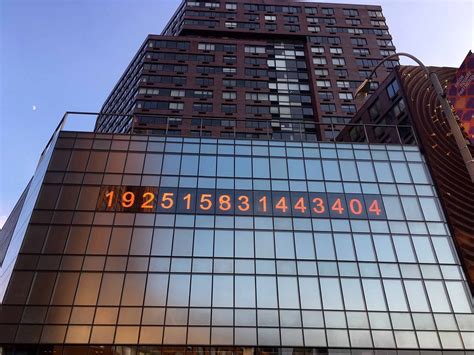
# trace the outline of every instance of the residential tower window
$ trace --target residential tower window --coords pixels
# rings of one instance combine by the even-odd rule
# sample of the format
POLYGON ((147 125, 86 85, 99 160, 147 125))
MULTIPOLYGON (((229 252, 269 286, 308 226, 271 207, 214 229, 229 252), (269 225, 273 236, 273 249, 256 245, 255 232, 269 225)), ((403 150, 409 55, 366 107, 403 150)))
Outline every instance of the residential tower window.
POLYGON ((213 105, 208 103, 194 103, 192 108, 194 112, 212 112, 213 109, 213 105))
POLYGON ((332 64, 335 65, 345 65, 346 63, 345 64, 345 59, 343 58, 332 58, 332 64))
POLYGON ((331 82, 328 80, 317 80, 316 83, 317 87, 324 87, 328 88, 331 87, 331 82))
POLYGON ((231 100, 236 99, 236 92, 228 92, 224 91, 223 93, 222 91, 222 98, 227 100, 231 100))
POLYGON ((174 102, 170 102, 169 105, 169 109, 172 110, 182 110, 184 107, 184 103, 174 102))
POLYGON ((221 107, 221 112, 226 113, 236 113, 237 111, 236 105, 232 104, 222 104, 221 107))
POLYGON ((387 93, 390 99, 393 99, 398 93, 400 88, 399 85, 398 81, 395 78, 387 87, 387 93))
POLYGON ((322 57, 317 57, 313 58, 313 63, 317 65, 323 65, 327 64, 326 58, 322 57))
POLYGON ((206 43, 199 43, 198 46, 198 50, 213 51, 215 50, 215 46, 214 44, 206 43))
POLYGON ((357 9, 344 9, 343 12, 345 16, 359 16, 359 13, 357 9))
POLYGON ((315 74, 321 76, 325 76, 329 74, 328 70, 326 69, 315 69, 315 74))
POLYGON ((340 99, 343 100, 352 100, 353 98, 353 94, 348 92, 342 92, 338 94, 340 99))
POLYGON ((318 95, 321 100, 330 100, 334 99, 333 93, 331 92, 318 92, 318 95))
POLYGON ((322 10, 322 14, 327 15, 334 15, 334 9, 330 8, 323 8, 322 10))

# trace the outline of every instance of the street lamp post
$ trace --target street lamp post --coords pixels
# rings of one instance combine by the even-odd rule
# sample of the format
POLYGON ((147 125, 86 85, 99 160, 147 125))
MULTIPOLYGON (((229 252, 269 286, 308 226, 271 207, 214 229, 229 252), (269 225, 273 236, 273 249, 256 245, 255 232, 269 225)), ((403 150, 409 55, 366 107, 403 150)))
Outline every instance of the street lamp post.
POLYGON ((401 56, 407 57, 415 61, 422 69, 426 74, 430 81, 436 93, 437 97, 440 102, 453 136, 463 159, 472 182, 474 183, 474 160, 468 147, 465 139, 451 109, 451 107, 446 97, 446 94, 443 89, 436 74, 434 72, 430 72, 426 66, 417 58, 411 54, 400 52, 402 53, 396 53, 387 57, 380 61, 372 71, 367 79, 365 79, 355 92, 354 97, 367 96, 369 91, 372 77, 378 68, 385 62, 390 59, 401 56))

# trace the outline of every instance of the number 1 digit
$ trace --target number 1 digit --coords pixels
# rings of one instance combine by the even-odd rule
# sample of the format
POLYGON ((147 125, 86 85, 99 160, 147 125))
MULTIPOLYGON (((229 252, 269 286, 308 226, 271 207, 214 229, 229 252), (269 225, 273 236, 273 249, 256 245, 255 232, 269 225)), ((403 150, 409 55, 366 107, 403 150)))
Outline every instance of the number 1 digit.
POLYGON ((263 212, 267 212, 267 198, 268 197, 264 196, 258 201, 260 202, 262 206, 262 210, 263 212))
POLYGON ((114 191, 111 191, 105 195, 106 197, 107 199, 108 197, 107 203, 107 207, 110 208, 111 208, 113 203, 114 191))
POLYGON ((187 201, 186 202, 186 209, 189 210, 191 209, 191 194, 189 193, 187 194, 183 197, 183 200, 187 201))

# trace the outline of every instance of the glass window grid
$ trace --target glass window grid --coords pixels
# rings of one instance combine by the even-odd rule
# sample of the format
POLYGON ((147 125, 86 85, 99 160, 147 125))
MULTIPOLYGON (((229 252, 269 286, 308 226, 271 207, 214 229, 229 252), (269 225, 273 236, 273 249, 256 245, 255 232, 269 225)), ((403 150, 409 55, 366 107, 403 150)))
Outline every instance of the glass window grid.
MULTIPOLYGON (((215 257, 214 267, 208 273, 214 272, 215 276, 229 277, 232 275, 233 279, 242 275, 264 277, 261 275, 273 275, 277 275, 275 270, 279 267, 283 267, 286 270, 290 270, 290 273, 278 274, 286 280, 300 277, 300 278, 309 276, 304 271, 310 263, 315 264, 310 267, 318 272, 311 276, 316 276, 320 280, 335 280, 340 283, 336 277, 341 276, 341 280, 359 280, 361 275, 366 275, 362 278, 369 280, 400 280, 400 276, 402 272, 406 272, 407 268, 410 268, 413 276, 404 278, 407 280, 412 280, 420 283, 425 282, 435 282, 446 290, 445 284, 451 280, 442 281, 441 273, 435 258, 432 264, 417 264, 416 258, 412 263, 402 262, 398 263, 396 259, 391 262, 382 262, 383 260, 376 261, 358 260, 356 252, 353 249, 354 260, 338 259, 336 254, 333 258, 315 258, 310 260, 296 257, 295 262, 298 266, 288 268, 292 262, 289 258, 260 258, 256 257, 248 258, 235 257, 230 255, 226 257, 215 257), (251 272, 234 274, 238 263, 244 262, 253 263, 255 272, 251 272), (233 263, 232 268, 227 272, 218 273, 215 265, 230 259, 233 263), (265 271, 259 272, 256 264, 261 262, 265 262, 269 265, 273 265, 272 272, 265 271), (433 268, 437 269, 437 273, 429 272, 423 272, 424 268, 434 269, 433 268), (334 264, 334 273, 331 274, 331 269, 326 267, 334 264), (421 268, 421 272, 416 270, 416 268, 421 268), (390 269, 392 274, 386 274, 390 269), (385 277, 381 278, 381 275, 385 273, 385 277), (398 270, 394 275, 393 270, 398 270), (375 270, 376 274, 370 274, 375 270), (401 271, 402 267, 405 271, 401 271), (370 266, 367 270, 364 269, 370 266), (353 271, 350 271, 352 267, 353 271), (323 274, 329 272, 329 274, 323 274)), ((421 231, 419 238, 427 238, 428 243, 431 243, 429 238, 439 238, 444 236, 449 238, 445 224, 441 222, 418 222, 390 221, 373 221, 355 220, 351 221, 347 220, 331 220, 313 219, 311 229, 317 233, 330 232, 348 236, 361 234, 365 234, 375 238, 384 234, 388 236, 389 240, 407 235, 413 224, 413 229, 421 231), (427 230, 435 230, 434 234, 429 235, 427 230), (418 225, 422 225, 421 230, 418 225), (392 236, 390 238, 389 232, 392 236)), ((252 218, 238 217, 233 218, 216 216, 211 223, 215 223, 212 227, 227 230, 234 228, 239 232, 253 232, 251 224, 254 223, 255 234, 260 233, 267 233, 273 230, 277 233, 286 233, 290 232, 299 233, 307 233, 310 219, 298 218, 286 218, 256 217, 252 218), (306 232, 301 232, 303 227, 306 232), (240 227, 242 222, 246 223, 240 227)), ((160 215, 155 216, 153 224, 148 215, 134 214, 129 215, 122 213, 80 212, 76 212, 77 215, 82 214, 95 214, 95 219, 99 221, 102 220, 104 225, 121 225, 130 227, 135 223, 135 225, 143 225, 159 227, 160 221, 166 218, 170 220, 169 215, 162 219, 160 215)), ((356 153, 362 159, 385 159, 388 157, 393 158, 393 161, 406 161, 403 159, 412 159, 416 161, 422 161, 421 155, 417 154, 416 150, 411 147, 393 147, 393 150, 385 150, 385 146, 374 146, 372 150, 365 149, 364 154, 356 153), (406 153, 414 153, 409 155, 406 153)), ((345 149, 339 149, 332 151, 334 144, 319 144, 319 152, 316 148, 317 144, 286 143, 286 154, 289 156, 295 155, 296 156, 301 155, 301 148, 311 156, 336 157, 339 155, 341 160, 350 155, 345 149)), ((198 231, 204 231, 209 230, 202 227, 201 221, 211 216, 196 216, 193 218, 189 216, 181 216, 177 215, 172 219, 171 223, 177 223, 168 227, 177 231, 184 230, 183 223, 188 227, 192 227, 192 223, 191 218, 195 220, 196 225, 194 228, 198 231), (184 217, 188 221, 183 221, 184 217)), ((191 264, 191 256, 177 255, 169 258, 168 270, 173 264, 173 260, 184 265, 185 269, 172 269, 171 275, 186 275, 193 272, 185 268, 191 264), (185 271, 175 271, 177 270, 187 270, 185 271)), ((261 149, 253 149, 254 156, 264 156, 258 154, 270 154, 274 153, 278 156, 284 155, 285 144, 274 144, 282 142, 270 142, 270 148, 279 148, 275 150, 261 149)), ((99 254, 89 255, 87 253, 80 255, 73 255, 59 256, 63 259, 66 257, 75 257, 83 258, 81 270, 86 270, 87 258, 105 259, 105 254, 99 254)), ((345 311, 353 313, 364 314, 366 318, 377 317, 382 316, 387 317, 389 313, 370 309, 364 312, 358 312, 352 308, 345 311)), ((395 327, 392 319, 390 327, 382 328, 373 325, 361 327, 349 328, 352 329, 371 329, 372 333, 381 329, 385 330, 396 329, 402 329, 395 327)), ((127 264, 137 268, 136 263, 138 259, 148 258, 149 254, 146 253, 129 256, 127 264)), ((179 143, 182 139, 168 139, 165 147, 165 151, 176 151, 179 143)), ((287 327, 285 312, 295 309, 291 307, 286 309, 280 308, 280 322, 273 325, 279 327, 283 326, 287 327)), ((324 311, 327 312, 339 312, 344 320, 339 326, 330 325, 336 329, 346 329, 345 321, 350 321, 350 317, 345 318, 343 308, 336 308, 336 311, 324 311)), ((129 148, 136 149, 137 152, 144 152, 146 148, 143 141, 130 141, 129 148)), ((82 183, 87 182, 88 175, 95 176, 94 180, 90 177, 94 184, 100 183, 101 174, 87 173, 77 175, 82 175, 82 183)), ((41 265, 49 265, 47 260, 41 260, 48 257, 51 259, 54 255, 39 254, 40 257, 37 268, 41 265)), ((453 264, 438 264, 443 271, 453 267, 460 268, 455 258, 453 264)), ((86 140, 82 142, 75 142, 76 146, 81 147, 88 148, 92 145, 92 140, 86 140)), ((150 273, 151 258, 150 257, 148 268, 144 271, 148 271, 150 275, 168 275, 168 272, 154 272, 150 273)), ((142 272, 129 270, 127 268, 126 275, 147 275, 142 272)), ((297 324, 295 329, 301 329, 301 321, 304 325, 304 315, 302 312, 300 322, 288 324, 297 324)), ((192 260, 209 262, 212 258, 193 257, 192 260)), ((411 318, 410 322, 414 324, 416 314, 404 313, 406 317, 411 318)), ((95 140, 94 147, 100 146, 107 147, 109 144, 100 143, 95 140)), ((265 142, 259 142, 253 147, 266 147, 265 142)), ((329 339, 332 333, 326 323, 327 332, 326 337, 329 339)), ((71 140, 66 140, 69 142, 60 142, 64 146, 71 146, 71 140)), ((217 140, 205 140, 206 144, 215 144, 217 140)), ((222 147, 234 141, 222 141, 222 147)), ((120 308, 130 312, 138 312, 129 310, 122 304, 120 308)), ((197 139, 186 140, 187 142, 194 143, 198 141, 197 139)), ((122 323, 127 325, 137 324, 136 320, 130 323, 122 323)), ((157 142, 164 141, 164 140, 149 141, 148 144, 157 142)), ((79 305, 75 307, 83 307, 85 311, 90 306, 81 306, 79 305)), ((215 310, 219 310, 220 308, 212 307, 211 314, 215 310)), ((231 324, 232 327, 239 328, 239 324, 231 324)), ((251 146, 248 141, 241 146, 251 146)), ((198 274, 208 274, 200 269, 198 274)), ((122 258, 127 258, 128 252, 124 253, 122 258)), ((25 270, 35 271, 34 267, 30 269, 25 267, 25 270)), ((265 329, 264 326, 259 324, 258 329, 265 329)), ((274 308, 263 307, 262 310, 266 309, 273 310, 274 308)), ((355 152, 360 151, 364 152, 364 149, 356 149, 355 152)), ((451 313, 443 313, 438 316, 448 315, 451 313)), ((462 282, 459 278, 455 278, 456 282, 462 282)), ((342 304, 345 304, 341 294, 340 294, 342 304)), ((393 310, 389 310, 394 314, 399 311, 393 310)), ((222 148, 221 153, 225 153, 226 149, 222 148)), ((396 188, 394 191, 392 195, 396 196, 396 188)), ((352 146, 348 143, 344 148, 352 146)), ((426 313, 424 317, 428 316, 432 313, 426 313)), ((413 238, 418 238, 412 232, 413 238)), ((391 249, 394 250, 393 241, 392 243, 391 249)), ((282 336, 283 338, 284 328, 282 328, 282 336)), ((180 308, 177 306, 168 309, 180 308)), ((115 258, 121 257, 119 253, 115 258)), ((97 270, 102 270, 97 265, 97 270)), ((296 243, 294 237, 292 243, 296 243)), ((408 329, 414 329, 411 325, 408 329)), ((320 311, 321 307, 315 309, 320 311)), ((276 253, 276 246, 273 252, 276 253)), ((213 151, 218 150, 213 147, 213 151)), ((220 325, 218 321, 215 325, 220 325)), ((91 273, 88 271, 83 274, 91 273)), ((421 326, 420 330, 425 329, 421 326)), ((208 146, 203 149, 209 149, 208 146)), ((307 156, 304 152, 302 155, 307 156)), ((248 150, 248 154, 252 152, 248 150)), ((242 155, 247 157, 250 155, 242 155)), ((81 181, 78 179, 76 183, 81 181)), ((30 255, 38 255, 34 253, 30 255)), ((47 266, 44 270, 48 270, 47 266)), ((137 308, 141 310, 141 306, 137 308)), ((456 334, 456 330, 452 334, 456 334)), ((342 148, 342 145, 337 145, 342 148)), ((164 148, 161 145, 160 149, 164 148)), ((301 302, 301 299, 296 302, 301 302)), ((397 332, 394 336, 397 337, 397 332)), ((69 322, 72 323, 70 318, 69 322)), ((45 272, 41 271, 41 274, 45 272)))

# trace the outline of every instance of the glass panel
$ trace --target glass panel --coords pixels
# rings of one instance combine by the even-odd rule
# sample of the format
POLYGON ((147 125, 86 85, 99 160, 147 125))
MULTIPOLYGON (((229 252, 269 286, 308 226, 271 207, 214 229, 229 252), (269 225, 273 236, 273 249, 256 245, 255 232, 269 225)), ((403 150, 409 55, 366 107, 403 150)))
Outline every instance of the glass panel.
POLYGON ((248 178, 252 177, 252 169, 251 160, 250 158, 240 157, 236 157, 235 160, 235 176, 237 177, 248 178))
POLYGON ((361 288, 360 281, 357 279, 341 279, 343 293, 344 297, 345 307, 348 310, 365 310, 364 300, 361 288))
POLYGON ((276 279, 273 277, 257 277, 257 308, 277 308, 277 300, 276 283, 276 279))
POLYGON ((291 179, 302 180, 306 178, 305 174, 304 163, 303 165, 303 160, 299 159, 288 159, 288 164, 289 178, 291 179))
POLYGON ((459 313, 468 313, 472 312, 468 298, 467 293, 462 283, 463 282, 446 282, 446 286, 453 309, 454 312, 459 313))
POLYGON ((400 236, 394 235, 393 239, 397 255, 399 262, 414 262, 416 261, 412 246, 410 240, 411 238, 407 236, 400 236))
POLYGON ((278 277, 278 283, 279 305, 280 308, 299 308, 299 304, 298 289, 297 285, 296 278, 292 277, 278 277))
POLYGON ((254 257, 254 248, 253 233, 249 231, 236 231, 235 237, 236 241, 235 246, 235 257, 254 257))
POLYGON ((168 296, 168 306, 187 306, 188 304, 190 283, 190 275, 176 275, 172 274, 170 276, 168 296))
POLYGON ((375 261, 375 256, 371 237, 370 235, 360 234, 354 234, 354 241, 358 260, 361 261, 375 261))
POLYGON ((405 219, 399 197, 395 196, 382 196, 385 209, 387 217, 387 219, 399 220, 403 220, 405 219))
POLYGON ((329 160, 322 160, 324 175, 325 180, 341 180, 339 169, 339 165, 337 161, 329 160))
POLYGON ((271 232, 255 232, 255 239, 256 257, 259 258, 274 258, 273 234, 272 232, 271 232))
POLYGON ((97 298, 101 279, 101 273, 82 273, 80 279, 75 299, 74 304, 79 305, 93 305, 97 302, 97 298))
POLYGON ((318 259, 335 260, 335 255, 332 235, 328 234, 318 233, 319 234, 315 234, 316 254, 318 259))
POLYGON ((374 237, 373 238, 377 254, 377 256, 379 261, 388 262, 395 262, 396 260, 391 241, 391 239, 389 235, 374 235, 374 237))
POLYGON ((198 159, 199 157, 195 155, 183 155, 182 157, 181 170, 181 175, 186 175, 197 176, 198 168, 198 159))
POLYGON ((273 158, 270 159, 271 173, 272 179, 287 179, 288 177, 286 161, 285 159, 273 158))
POLYGON ((454 254, 452 249, 451 244, 449 239, 444 237, 438 237, 436 238, 432 238, 431 240, 433 244, 439 262, 442 263, 452 264, 456 263, 454 254))
POLYGON ((392 162, 391 164, 393 169, 393 172, 395 176, 395 181, 398 183, 411 183, 411 180, 408 168, 406 163, 396 163, 392 162))
POLYGON ((298 278, 300 291, 301 305, 302 309, 320 309, 321 305, 318 280, 317 278, 302 277, 298 278))
POLYGON ((144 290, 145 290, 146 274, 126 274, 125 280, 121 302, 122 305, 133 306, 138 306, 143 304, 144 290))
POLYGON ((423 286, 421 280, 405 280, 404 283, 409 303, 411 311, 416 312, 429 312, 429 307, 426 298, 423 286))
POLYGON ((255 307, 256 294, 255 293, 255 278, 252 276, 235 276, 235 307, 255 307))
POLYGON ((171 251, 173 230, 171 229, 158 228, 154 230, 153 242, 152 247, 152 255, 162 255, 167 256, 171 255, 171 251))
POLYGON ((429 181, 427 173, 423 165, 424 164, 414 163, 409 163, 409 168, 415 184, 425 184, 429 183, 429 181))
POLYGON ((173 247, 173 251, 172 256, 189 256, 192 254, 193 236, 193 229, 175 229, 173 247))
POLYGON ((382 311, 386 310, 384 299, 384 294, 381 285, 380 280, 364 279, 362 281, 368 311, 369 310, 378 311, 382 311))
POLYGON ((313 238, 311 233, 295 233, 296 253, 297 260, 298 259, 315 259, 314 247, 313 238))
POLYGON ((202 176, 216 176, 216 157, 214 156, 210 156, 202 155, 200 156, 199 167, 199 175, 202 176))
POLYGON ((194 249, 193 256, 213 256, 213 230, 206 230, 196 229, 195 232, 194 249))
POLYGON ((276 257, 279 258, 290 259, 294 259, 295 256, 293 238, 293 233, 275 232, 276 253, 276 257))
POLYGON ((419 199, 424 216, 426 221, 443 221, 440 211, 438 204, 437 204, 435 199, 430 197, 420 197, 419 199))
POLYGON ((385 289, 385 293, 387 298, 388 306, 390 311, 408 311, 407 306, 403 289, 403 287, 400 280, 384 280, 383 282, 385 289))
POLYGON ((412 239, 416 252, 418 259, 419 263, 433 263, 435 262, 435 258, 432 250, 430 242, 428 237, 414 237, 412 239))
MULTIPOLYGON (((252 159, 253 165, 253 177, 256 178, 268 178, 270 177, 269 170, 269 163, 268 159, 264 158, 254 158, 252 159)), ((285 167, 285 172, 286 170, 286 165, 285 167)))
POLYGON ((360 178, 361 181, 366 182, 376 182, 374 169, 371 162, 359 161, 357 161, 357 165, 360 178))
POLYGON ((232 257, 234 253, 233 250, 234 242, 234 238, 233 231, 216 230, 215 235, 214 257, 232 257))
POLYGON ((425 285, 433 312, 450 312, 450 308, 443 285, 442 281, 425 281, 425 285))
POLYGON ((352 243, 352 239, 350 234, 335 234, 334 237, 335 244, 336 248, 337 258, 339 260, 347 260, 345 261, 355 260, 355 257, 353 248, 352 243))
POLYGON ((323 307, 326 309, 342 309, 343 307, 342 303, 341 292, 339 284, 339 280, 335 278, 320 278, 323 307))
POLYGON ((319 160, 313 160, 305 159, 306 172, 308 180, 323 180, 323 176, 322 172, 321 161, 319 160))
POLYGON ((213 296, 212 303, 213 307, 233 307, 233 276, 214 276, 213 283, 213 296))
POLYGON ((179 174, 180 162, 180 156, 178 155, 166 154, 164 156, 162 174, 167 175, 177 175, 179 174))
POLYGON ((124 274, 118 273, 104 273, 102 278, 101 287, 100 291, 98 305, 119 305, 121 296, 123 283, 124 279, 124 274))
POLYGON ((145 303, 146 306, 164 306, 166 303, 166 299, 168 283, 168 275, 164 274, 148 274, 147 289, 146 288, 145 303))
POLYGON ((192 277, 190 306, 194 306, 209 307, 211 306, 211 297, 212 281, 212 277, 207 275, 193 275, 192 277))
POLYGON ((234 175, 234 158, 231 156, 218 156, 217 169, 217 176, 224 177, 233 177, 234 175))
POLYGON ((354 161, 350 161, 340 160, 339 163, 343 180, 346 181, 359 181, 359 179, 357 173, 356 165, 354 161))

